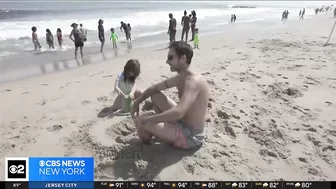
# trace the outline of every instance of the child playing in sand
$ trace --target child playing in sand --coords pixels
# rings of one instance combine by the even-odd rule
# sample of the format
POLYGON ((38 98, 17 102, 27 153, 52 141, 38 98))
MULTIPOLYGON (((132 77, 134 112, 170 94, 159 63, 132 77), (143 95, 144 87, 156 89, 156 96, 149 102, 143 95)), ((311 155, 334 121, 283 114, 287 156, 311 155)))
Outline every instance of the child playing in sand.
POLYGON ((36 52, 37 48, 41 49, 41 46, 38 40, 38 37, 36 33, 37 29, 34 25, 31 29, 32 31, 32 41, 34 45, 34 49, 36 52))
POLYGON ((195 28, 194 41, 194 48, 197 48, 198 50, 199 46, 199 29, 197 28, 195 28))
POLYGON ((52 47, 54 50, 54 39, 52 34, 50 30, 48 29, 46 29, 46 42, 48 45, 50 50, 52 47))
POLYGON ((118 37, 116 33, 114 28, 110 28, 112 29, 109 31, 111 31, 111 35, 110 40, 112 40, 113 46, 113 48, 117 48, 117 42, 116 44, 118 37))
POLYGON ((56 33, 58 41, 60 48, 62 48, 62 44, 63 40, 62 36, 62 32, 60 28, 57 29, 57 35, 56 33))
POLYGON ((115 100, 113 106, 112 104, 111 110, 117 113, 123 113, 121 114, 130 113, 132 105, 134 99, 141 94, 140 92, 136 90, 136 81, 140 73, 140 64, 138 60, 134 59, 129 59, 124 67, 124 68, 123 72, 118 75, 115 82, 115 90, 118 94, 118 96, 115 100))

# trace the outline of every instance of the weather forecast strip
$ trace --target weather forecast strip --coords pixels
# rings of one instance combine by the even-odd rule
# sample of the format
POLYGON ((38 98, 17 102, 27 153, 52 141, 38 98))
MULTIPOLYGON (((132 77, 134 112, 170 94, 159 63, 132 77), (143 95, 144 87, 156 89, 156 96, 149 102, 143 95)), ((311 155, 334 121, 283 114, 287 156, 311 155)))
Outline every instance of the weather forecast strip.
POLYGON ((256 189, 260 188, 261 189, 329 189, 336 188, 336 182, 273 182, 275 181, 269 182, 212 182, 214 181, 208 182, 181 182, 157 182, 153 181, 145 182, 114 182, 110 181, 90 182, 69 182, 71 181, 62 182, 56 181, 58 182, 32 182, 22 181, 20 182, 6 181, 0 183, 0 188, 13 189, 31 189, 29 188, 40 189, 50 188, 57 189, 67 189, 71 188, 84 189, 92 188, 97 189, 162 189, 202 189, 256 189))

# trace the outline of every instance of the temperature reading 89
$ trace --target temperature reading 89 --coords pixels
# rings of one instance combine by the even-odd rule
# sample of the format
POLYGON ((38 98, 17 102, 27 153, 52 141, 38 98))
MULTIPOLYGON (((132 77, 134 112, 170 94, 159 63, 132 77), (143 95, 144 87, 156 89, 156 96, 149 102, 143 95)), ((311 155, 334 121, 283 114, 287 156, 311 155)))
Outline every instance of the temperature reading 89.
POLYGON ((301 186, 303 188, 308 188, 313 184, 311 183, 307 183, 309 182, 305 183, 302 183, 301 186))

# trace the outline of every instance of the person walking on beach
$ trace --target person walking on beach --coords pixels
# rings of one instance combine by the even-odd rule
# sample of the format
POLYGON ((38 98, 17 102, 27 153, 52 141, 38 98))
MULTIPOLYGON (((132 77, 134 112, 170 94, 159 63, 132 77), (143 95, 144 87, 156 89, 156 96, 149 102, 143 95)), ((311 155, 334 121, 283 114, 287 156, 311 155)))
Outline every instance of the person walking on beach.
POLYGON ((105 36, 103 23, 105 22, 101 19, 99 19, 98 24, 98 37, 101 43, 101 47, 100 52, 104 51, 103 50, 104 45, 105 41, 105 36))
POLYGON ((51 48, 54 49, 54 39, 53 35, 50 30, 51 29, 46 29, 46 42, 48 45, 50 50, 51 48))
POLYGON ((111 31, 111 35, 110 40, 112 40, 113 46, 113 48, 117 48, 117 44, 118 36, 116 33, 114 28, 111 28, 110 31, 111 31))
POLYGON ((303 21, 305 13, 305 8, 301 11, 300 9, 299 17, 300 15, 300 19, 302 19, 303 21))
POLYGON ((83 39, 84 38, 83 35, 78 28, 78 24, 74 23, 70 26, 73 27, 72 32, 71 30, 70 36, 69 36, 72 41, 74 42, 75 46, 75 59, 77 59, 77 56, 78 48, 80 48, 80 52, 82 59, 83 57, 83 48, 84 44, 83 39))
POLYGON ((34 50, 36 51, 37 49, 41 49, 41 46, 39 42, 37 33, 35 32, 37 32, 37 28, 34 26, 31 28, 32 32, 32 41, 34 45, 34 50))
POLYGON ((146 89, 134 102, 132 108, 131 115, 134 120, 139 138, 145 143, 150 143, 153 136, 182 149, 193 149, 200 147, 203 143, 205 139, 205 131, 204 133, 210 90, 206 79, 200 74, 194 72, 189 68, 194 54, 191 46, 183 41, 177 41, 170 44, 166 63, 169 65, 172 72, 177 72, 177 75, 155 84, 146 89), (153 115, 139 115, 139 105, 150 96, 155 114, 153 115), (174 87, 176 87, 178 91, 179 102, 177 103, 172 99, 165 95, 162 91, 174 87))
POLYGON ((184 14, 183 18, 182 16, 181 24, 183 28, 182 30, 181 41, 183 41, 184 35, 185 33, 186 38, 186 42, 188 39, 188 35, 190 28, 190 18, 191 17, 187 16, 187 12, 185 9, 184 14))
POLYGON ((120 28, 121 32, 124 32, 126 37, 126 41, 129 41, 130 39, 130 29, 131 29, 127 24, 122 21, 120 22, 121 24, 120 28))
POLYGON ((169 38, 170 42, 171 42, 175 41, 176 33, 176 29, 177 23, 175 18, 173 18, 173 14, 171 13, 169 13, 169 18, 170 18, 169 22, 168 31, 167 33, 169 34, 169 38))
POLYGON ((196 27, 197 17, 196 18, 196 13, 193 9, 192 13, 191 24, 192 37, 191 41, 195 40, 194 39, 195 31, 194 31, 196 27))
POLYGON ((79 29, 83 35, 84 37, 83 41, 86 42, 87 40, 87 31, 83 26, 83 24, 80 24, 80 28, 79 29))
POLYGON ((56 34, 59 46, 60 46, 61 49, 62 47, 63 39, 62 32, 60 28, 58 28, 56 32, 56 34))

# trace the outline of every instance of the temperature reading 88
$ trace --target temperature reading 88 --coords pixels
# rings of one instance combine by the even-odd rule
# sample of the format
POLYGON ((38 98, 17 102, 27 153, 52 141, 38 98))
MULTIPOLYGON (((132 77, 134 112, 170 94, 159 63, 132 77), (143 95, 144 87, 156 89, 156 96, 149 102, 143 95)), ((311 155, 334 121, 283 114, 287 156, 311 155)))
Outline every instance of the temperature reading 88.
POLYGON ((214 182, 210 182, 209 184, 208 182, 208 188, 215 188, 217 185, 218 184, 214 182))
POLYGON ((301 184, 302 188, 308 188, 313 184, 311 183, 303 183, 301 184))

